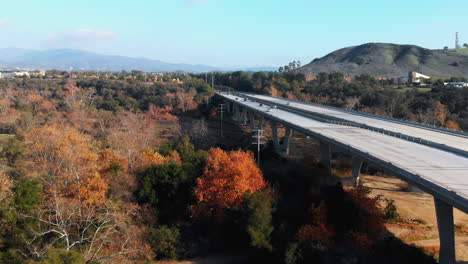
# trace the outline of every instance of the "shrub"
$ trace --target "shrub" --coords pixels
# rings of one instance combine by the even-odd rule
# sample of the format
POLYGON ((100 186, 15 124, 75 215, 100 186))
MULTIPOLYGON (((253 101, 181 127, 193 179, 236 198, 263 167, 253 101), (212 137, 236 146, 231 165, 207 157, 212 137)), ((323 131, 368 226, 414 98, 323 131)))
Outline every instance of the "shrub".
POLYGON ((384 201, 386 204, 383 208, 383 218, 386 220, 395 220, 399 218, 400 216, 397 209, 398 209, 396 205, 394 200, 385 198, 384 201))
POLYGON ((39 262, 39 264, 84 264, 86 263, 84 258, 80 253, 73 251, 67 251, 63 249, 51 249, 53 250, 49 250, 47 254, 45 259, 39 262))
POLYGON ((166 226, 162 226, 152 230, 150 235, 149 242, 157 256, 158 259, 169 259, 173 260, 177 259, 179 250, 180 240, 180 234, 179 229, 175 228, 176 227, 171 228, 166 226))

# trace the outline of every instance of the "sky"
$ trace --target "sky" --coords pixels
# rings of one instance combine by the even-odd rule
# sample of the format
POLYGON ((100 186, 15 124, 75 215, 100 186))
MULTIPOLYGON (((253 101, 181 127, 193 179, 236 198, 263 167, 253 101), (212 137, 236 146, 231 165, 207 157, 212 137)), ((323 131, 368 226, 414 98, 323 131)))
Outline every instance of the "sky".
POLYGON ((299 60, 304 64, 340 48, 371 42, 381 42, 403 44, 413 44, 433 49, 454 46, 456 31, 460 32, 461 43, 468 43, 468 0, 396 0, 386 1, 364 0, 86 0, 74 1, 52 0, 23 0, 19 1, 1 1, 0 6, 0 48, 12 47, 32 49, 48 49, 65 48, 80 49, 105 54, 149 58, 174 63, 202 64, 219 67, 233 67, 282 66, 293 60, 299 60))

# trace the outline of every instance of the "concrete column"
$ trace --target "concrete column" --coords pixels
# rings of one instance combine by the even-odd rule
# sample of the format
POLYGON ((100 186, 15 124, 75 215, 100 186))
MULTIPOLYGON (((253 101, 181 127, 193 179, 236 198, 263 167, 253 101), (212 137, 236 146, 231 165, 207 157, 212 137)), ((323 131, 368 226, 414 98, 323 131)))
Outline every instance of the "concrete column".
POLYGON ((263 130, 264 124, 265 119, 263 115, 261 115, 259 119, 259 129, 262 130, 263 130))
POLYGON ((283 151, 285 154, 289 154, 290 150, 290 138, 291 140, 293 130, 287 126, 284 138, 282 147, 283 151))
POLYGON ((360 172, 362 167, 363 161, 363 160, 358 157, 354 156, 352 158, 352 175, 355 181, 355 185, 356 187, 359 186, 360 176, 360 172))
POLYGON ((440 241, 440 247, 439 264, 456 264, 455 241, 454 226, 453 207, 438 198, 434 197, 435 206, 438 226, 440 241))
POLYGON ((331 155, 332 153, 331 149, 331 145, 323 142, 320 142, 321 157, 322 159, 321 161, 324 166, 325 166, 327 170, 327 173, 330 177, 332 174, 332 165, 331 163, 332 159, 331 155))
POLYGON ((249 111, 249 115, 250 127, 251 131, 254 131, 255 129, 255 115, 253 111, 249 111))
POLYGON ((246 125, 247 121, 247 112, 248 112, 247 108, 244 108, 242 112, 242 124, 245 125, 246 125))
POLYGON ((237 105, 232 106, 234 107, 235 115, 235 119, 236 121, 240 121, 240 110, 239 105, 235 104, 237 105))
POLYGON ((408 184, 408 190, 409 192, 422 193, 423 191, 415 186, 411 184, 408 184))
POLYGON ((226 100, 225 101, 226 109, 227 113, 231 113, 232 111, 231 102, 230 102, 226 100))
POLYGON ((279 143, 278 133, 277 124, 275 121, 271 120, 270 121, 270 122, 272 133, 274 148, 277 153, 280 153, 281 151, 281 147, 279 143))

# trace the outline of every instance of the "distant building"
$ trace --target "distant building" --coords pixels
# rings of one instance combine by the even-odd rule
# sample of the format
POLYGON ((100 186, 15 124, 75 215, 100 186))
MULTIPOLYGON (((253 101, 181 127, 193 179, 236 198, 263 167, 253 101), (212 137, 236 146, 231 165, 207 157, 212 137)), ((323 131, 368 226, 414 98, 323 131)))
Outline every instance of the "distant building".
POLYGON ((445 86, 448 86, 456 88, 464 88, 468 87, 468 82, 451 82, 447 83, 444 83, 445 86))
POLYGON ((35 70, 37 71, 33 71, 29 73, 31 76, 38 77, 42 77, 46 76, 46 71, 44 70, 35 70))
POLYGON ((14 72, 13 75, 15 77, 21 77, 25 76, 29 77, 30 76, 29 72, 25 71, 21 71, 17 72, 14 72))
POLYGON ((2 72, 0 72, 0 79, 4 78, 3 77, 2 72))
POLYGON ((428 81, 431 77, 417 72, 411 71, 408 75, 408 82, 409 84, 418 85, 424 84, 427 79, 428 81))
POLYGON ((394 82, 399 85, 401 85, 408 84, 409 78, 409 76, 407 75, 401 75, 403 76, 399 76, 394 78, 394 82))

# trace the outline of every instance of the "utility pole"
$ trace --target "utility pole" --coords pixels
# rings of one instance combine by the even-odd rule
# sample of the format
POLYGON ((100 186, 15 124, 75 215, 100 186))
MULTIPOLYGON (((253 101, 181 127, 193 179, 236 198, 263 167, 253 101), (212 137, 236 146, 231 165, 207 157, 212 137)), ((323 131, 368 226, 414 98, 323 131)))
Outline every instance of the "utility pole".
POLYGON ((252 143, 253 145, 257 145, 257 166, 260 167, 260 148, 262 144, 264 144, 261 139, 263 138, 263 130, 259 129, 255 130, 252 132, 254 133, 253 138, 257 140, 252 143))
POLYGON ((219 104, 220 119, 221 137, 223 137, 223 116, 225 104, 219 104))
POLYGON ((212 72, 212 89, 214 89, 214 72, 212 72))

